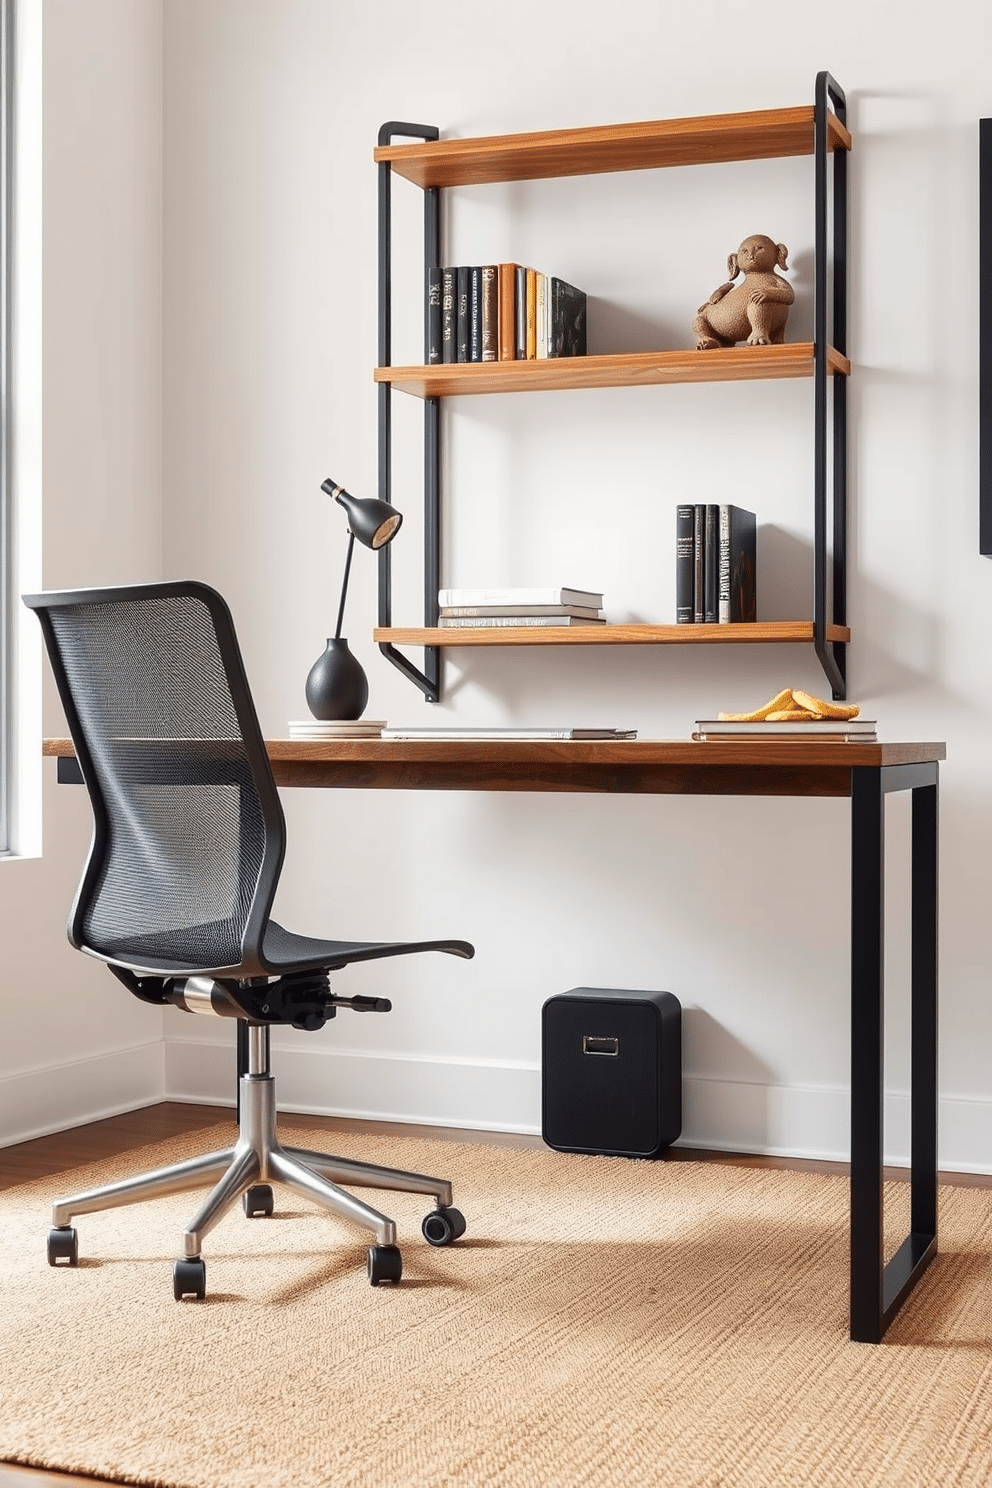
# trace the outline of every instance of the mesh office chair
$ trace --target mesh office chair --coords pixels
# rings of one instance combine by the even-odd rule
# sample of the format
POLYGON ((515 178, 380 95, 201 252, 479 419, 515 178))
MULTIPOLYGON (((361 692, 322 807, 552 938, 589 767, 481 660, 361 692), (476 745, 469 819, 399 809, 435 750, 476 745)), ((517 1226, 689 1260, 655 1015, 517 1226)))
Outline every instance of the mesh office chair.
POLYGON ((465 1231, 447 1181, 279 1145, 273 1082, 269 1066, 269 1025, 317 1029, 341 1007, 388 1012, 386 999, 333 996, 328 973, 355 962, 433 950, 470 958, 474 948, 462 940, 380 943, 315 939, 288 932, 269 917, 286 847, 284 820, 228 608, 216 591, 192 581, 24 596, 39 617, 95 820, 91 847, 67 926, 72 946, 102 960, 140 1000, 239 1019, 239 1132, 232 1147, 56 1202, 47 1251, 51 1265, 77 1263, 77 1236, 69 1220, 78 1215, 211 1184, 213 1189, 189 1225, 174 1269, 174 1296, 205 1297, 202 1239, 240 1196, 248 1216, 272 1214, 272 1181, 279 1181, 319 1205, 375 1233, 368 1254, 369 1282, 399 1281, 403 1269, 393 1221, 337 1186, 341 1184, 432 1194, 436 1206, 423 1222, 423 1235, 432 1245, 447 1245, 465 1231))

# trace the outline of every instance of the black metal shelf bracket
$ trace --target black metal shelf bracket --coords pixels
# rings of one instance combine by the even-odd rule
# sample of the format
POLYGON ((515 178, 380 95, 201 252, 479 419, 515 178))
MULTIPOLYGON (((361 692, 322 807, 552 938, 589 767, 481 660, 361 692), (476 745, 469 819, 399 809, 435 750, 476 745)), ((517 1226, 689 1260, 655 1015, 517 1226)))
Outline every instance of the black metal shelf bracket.
POLYGON ((978 297, 979 301, 979 553, 984 556, 992 556, 992 297, 985 268, 992 249, 992 118, 981 118, 979 122, 979 264, 981 268, 978 297))
MULTIPOLYGON (((424 400, 424 625, 437 626, 440 564, 440 404, 437 398, 424 400)), ((391 366, 391 204, 392 168, 387 160, 378 165, 378 365, 391 366)), ((418 668, 390 642, 379 642, 380 652, 422 691, 428 703, 439 701, 441 681, 441 652, 439 647, 425 647, 423 671, 418 668)), ((378 385, 378 496, 390 503, 392 458, 391 385, 387 381, 378 385)), ((424 190, 424 283, 427 269, 440 264, 440 205, 438 188, 424 190)), ((391 549, 388 545, 378 551, 378 627, 389 628, 392 620, 391 549)), ((390 121, 380 127, 377 144, 387 146, 396 135, 432 141, 440 137, 436 126, 390 121)))
POLYGON ((832 485, 832 619, 835 624, 846 625, 847 467, 847 376, 828 371, 828 346, 847 356, 847 270, 848 202, 847 150, 839 147, 832 151, 832 192, 830 152, 828 148, 828 111, 831 107, 839 121, 846 126, 847 110, 845 93, 828 72, 816 76, 814 108, 815 281, 814 292, 814 553, 813 598, 814 649, 837 701, 846 697, 846 649, 844 643, 827 641, 828 550, 827 545, 828 484, 832 485))

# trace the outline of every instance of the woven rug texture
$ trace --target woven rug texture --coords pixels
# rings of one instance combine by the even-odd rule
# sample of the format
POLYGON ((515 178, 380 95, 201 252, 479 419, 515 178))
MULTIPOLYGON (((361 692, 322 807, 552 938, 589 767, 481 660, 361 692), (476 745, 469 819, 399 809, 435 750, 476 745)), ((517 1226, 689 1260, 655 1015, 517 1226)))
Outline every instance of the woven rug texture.
MULTIPOLYGON (((397 1221, 405 1268, 401 1285, 370 1288, 365 1275, 365 1236, 276 1186, 276 1216, 248 1221, 237 1207, 205 1240, 208 1298, 174 1302, 170 1268, 198 1199, 194 1193, 78 1219, 79 1268, 49 1268, 44 1248, 53 1198, 228 1143, 231 1127, 220 1127, 0 1192, 0 1239, 4 1268, 0 1358, 0 1460, 167 1488, 644 1488, 839 1488, 988 1488, 992 1473, 992 1193, 941 1188, 940 1254, 879 1347, 848 1341, 848 1184, 843 1178, 700 1163, 641 1162, 441 1141, 334 1133, 335 1151, 450 1178, 469 1227, 455 1247, 432 1250, 419 1233, 430 1202, 411 1195, 368 1195, 397 1221)), ((905 1228, 905 1185, 886 1187, 894 1241, 905 1228)), ((312 1148, 314 1136, 288 1119, 282 1140, 312 1148)))

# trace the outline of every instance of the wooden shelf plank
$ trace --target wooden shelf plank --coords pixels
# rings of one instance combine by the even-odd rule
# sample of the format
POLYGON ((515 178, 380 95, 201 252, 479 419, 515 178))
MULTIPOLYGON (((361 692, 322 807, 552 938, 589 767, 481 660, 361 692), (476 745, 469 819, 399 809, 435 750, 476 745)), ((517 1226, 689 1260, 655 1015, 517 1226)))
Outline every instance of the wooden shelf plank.
MULTIPOLYGON (((814 346, 811 341, 762 346, 738 346, 707 351, 684 350, 530 360, 374 368, 374 380, 420 398, 532 391, 546 391, 684 383, 812 377, 814 369, 814 346)), ((828 346, 828 369, 835 375, 850 375, 850 360, 828 346)))
MULTIPOLYGON (((374 642, 424 646, 519 646, 524 645, 703 644, 809 643, 814 640, 813 621, 761 621, 755 624, 703 624, 681 625, 614 624, 565 627, 400 627, 376 628, 373 632, 374 642)), ((828 642, 848 643, 851 638, 849 627, 831 624, 825 629, 828 642)))
MULTIPOLYGON (((389 162, 394 171, 423 188, 574 176, 626 170, 813 154, 814 110, 812 106, 580 128, 375 147, 375 162, 389 162)), ((844 125, 828 110, 828 147, 851 149, 851 137, 844 125)))

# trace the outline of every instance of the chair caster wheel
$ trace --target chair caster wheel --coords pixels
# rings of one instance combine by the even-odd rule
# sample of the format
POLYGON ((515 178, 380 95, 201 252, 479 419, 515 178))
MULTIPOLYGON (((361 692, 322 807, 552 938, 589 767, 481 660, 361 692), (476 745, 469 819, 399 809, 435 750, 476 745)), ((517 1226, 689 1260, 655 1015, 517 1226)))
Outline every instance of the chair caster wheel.
POLYGON ((274 1211, 274 1200, 272 1188, 267 1184, 258 1184, 250 1187, 244 1194, 242 1198, 242 1204, 245 1216, 251 1218, 260 1216, 265 1217, 271 1217, 274 1211))
POLYGON ((400 1249, 395 1246, 377 1246, 369 1247, 367 1255, 368 1278, 371 1285, 376 1286, 383 1282, 399 1283, 402 1275, 402 1259, 400 1249))
POLYGON ((466 1231, 466 1220, 457 1208, 449 1207, 439 1209, 426 1216, 422 1225, 422 1234, 430 1245, 437 1247, 447 1246, 461 1237, 466 1231))
POLYGON ((174 1298, 178 1301, 188 1295, 201 1302, 206 1296, 205 1265, 202 1257, 185 1257, 175 1260, 173 1268, 174 1298))
POLYGON ((78 1241, 76 1229, 71 1226, 53 1227, 49 1233, 47 1244, 47 1258, 50 1266, 64 1265, 73 1266, 78 1265, 78 1241))

